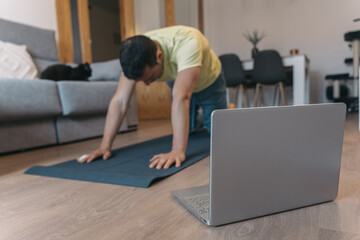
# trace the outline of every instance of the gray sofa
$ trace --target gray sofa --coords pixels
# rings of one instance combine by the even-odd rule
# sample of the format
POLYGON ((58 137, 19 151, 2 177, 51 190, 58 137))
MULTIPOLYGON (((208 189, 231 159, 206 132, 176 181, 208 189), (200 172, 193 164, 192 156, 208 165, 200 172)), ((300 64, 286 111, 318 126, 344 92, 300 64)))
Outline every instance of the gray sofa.
MULTIPOLYGON (((61 144, 95 137, 102 136, 104 128, 106 114, 108 105, 117 88, 117 81, 121 73, 121 68, 118 60, 90 64, 93 73, 89 82, 75 81, 61 81, 57 82, 49 80, 0 79, 0 154, 48 145, 61 144)), ((59 63, 55 38, 55 32, 0 19, 0 41, 26 45, 40 72, 48 66, 59 63)), ((138 124, 136 98, 133 96, 126 116, 118 132, 124 132, 137 129, 138 124)))

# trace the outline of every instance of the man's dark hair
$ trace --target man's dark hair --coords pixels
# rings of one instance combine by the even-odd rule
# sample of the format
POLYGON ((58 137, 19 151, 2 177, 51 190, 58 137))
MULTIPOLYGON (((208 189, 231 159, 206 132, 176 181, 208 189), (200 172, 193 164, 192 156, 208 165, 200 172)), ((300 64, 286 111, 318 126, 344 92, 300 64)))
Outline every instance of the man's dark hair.
POLYGON ((129 38, 122 42, 120 49, 120 54, 119 58, 125 76, 129 79, 135 80, 140 78, 143 75, 146 64, 151 68, 157 65, 156 56, 157 47, 154 41, 147 37, 142 35, 138 35, 129 38))

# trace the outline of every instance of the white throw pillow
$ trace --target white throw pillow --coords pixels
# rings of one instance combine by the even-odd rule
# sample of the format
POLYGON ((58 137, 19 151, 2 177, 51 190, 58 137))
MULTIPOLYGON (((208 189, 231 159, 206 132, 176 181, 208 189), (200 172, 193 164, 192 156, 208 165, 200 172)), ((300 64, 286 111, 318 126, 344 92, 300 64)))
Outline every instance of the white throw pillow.
POLYGON ((4 78, 27 79, 36 79, 38 75, 38 71, 34 63, 32 58, 26 49, 26 45, 16 45, 8 42, 4 42, 0 41, 0 78, 4 78))

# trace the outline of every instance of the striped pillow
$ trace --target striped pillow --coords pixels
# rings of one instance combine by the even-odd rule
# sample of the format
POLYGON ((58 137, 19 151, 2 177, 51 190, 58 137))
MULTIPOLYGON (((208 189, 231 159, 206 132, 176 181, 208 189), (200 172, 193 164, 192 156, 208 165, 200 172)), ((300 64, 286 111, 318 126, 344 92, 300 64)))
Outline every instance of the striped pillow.
POLYGON ((34 79, 38 78, 38 71, 34 63, 32 58, 26 49, 26 45, 16 45, 8 42, 4 42, 0 41, 0 78, 28 79, 34 79))

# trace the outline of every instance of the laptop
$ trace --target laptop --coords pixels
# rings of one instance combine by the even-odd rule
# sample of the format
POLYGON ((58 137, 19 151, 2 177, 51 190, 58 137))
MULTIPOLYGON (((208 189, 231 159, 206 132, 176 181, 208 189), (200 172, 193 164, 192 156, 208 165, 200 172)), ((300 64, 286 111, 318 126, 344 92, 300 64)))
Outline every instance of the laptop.
POLYGON ((346 111, 346 105, 342 103, 253 108, 219 110, 213 111, 212 116, 210 163, 210 185, 172 191, 173 197, 207 225, 216 226, 303 207, 333 200, 337 197, 346 111))

